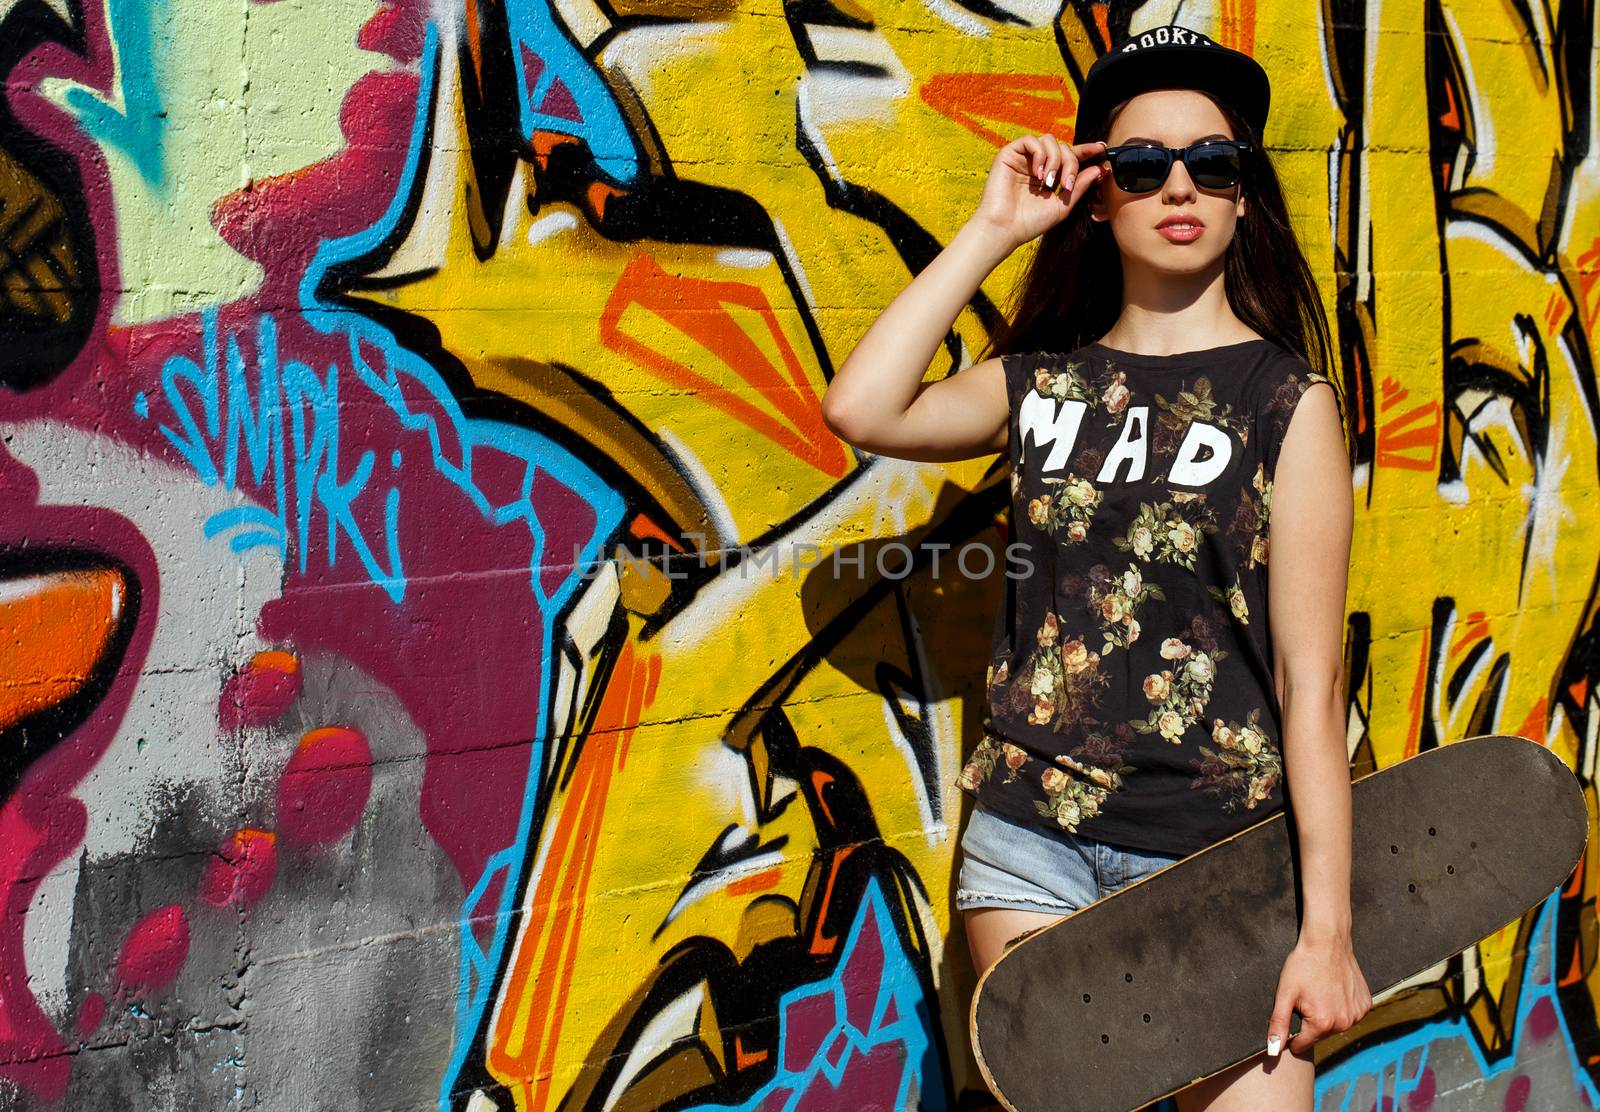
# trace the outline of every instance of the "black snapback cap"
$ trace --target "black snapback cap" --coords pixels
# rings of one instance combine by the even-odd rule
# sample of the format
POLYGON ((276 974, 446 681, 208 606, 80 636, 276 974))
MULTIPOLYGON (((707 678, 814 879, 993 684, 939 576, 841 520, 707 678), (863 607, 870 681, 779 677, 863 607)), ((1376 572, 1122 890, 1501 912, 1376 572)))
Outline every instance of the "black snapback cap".
POLYGON ((1097 59, 1087 73, 1079 100, 1074 142, 1083 142, 1082 135, 1104 126, 1106 114, 1123 100, 1150 89, 1174 87, 1192 88, 1211 93, 1240 113, 1252 128, 1257 141, 1262 137, 1270 103, 1270 81, 1264 68, 1251 56, 1222 45, 1199 32, 1175 25, 1168 25, 1133 34, 1097 59))

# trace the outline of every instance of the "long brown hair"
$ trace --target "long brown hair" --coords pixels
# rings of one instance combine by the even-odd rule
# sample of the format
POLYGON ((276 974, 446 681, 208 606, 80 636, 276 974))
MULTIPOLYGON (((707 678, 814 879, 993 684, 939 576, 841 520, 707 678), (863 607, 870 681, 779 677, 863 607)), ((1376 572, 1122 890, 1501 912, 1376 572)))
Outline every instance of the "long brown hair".
MULTIPOLYGON (((1291 224, 1275 169, 1249 124, 1226 104, 1202 90, 1193 90, 1212 99, 1233 127, 1233 135, 1256 146, 1244 156, 1243 190, 1250 199, 1249 213, 1238 222, 1224 257, 1225 294, 1235 314, 1259 334, 1303 358, 1319 373, 1331 374, 1332 359, 1328 324, 1317 285, 1291 224)), ((1110 329, 1121 313, 1121 256, 1109 223, 1091 220, 1086 196, 1064 220, 1045 231, 1013 294, 1013 307, 977 358, 1022 351, 1071 351, 1100 337, 1110 329)), ((1075 144, 1108 138, 1111 123, 1128 100, 1124 100, 1104 115, 1104 126, 1088 129, 1074 140, 1075 144)))

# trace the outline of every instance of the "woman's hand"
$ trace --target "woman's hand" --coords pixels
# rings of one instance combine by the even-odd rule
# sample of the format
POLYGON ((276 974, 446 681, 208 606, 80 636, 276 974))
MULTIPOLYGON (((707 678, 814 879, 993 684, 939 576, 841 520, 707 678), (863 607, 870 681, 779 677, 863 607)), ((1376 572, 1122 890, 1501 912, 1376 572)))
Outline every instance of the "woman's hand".
POLYGON ((1279 978, 1274 1011, 1269 1024, 1267 1053, 1274 1056, 1287 1037, 1291 1010, 1300 1012, 1302 1024, 1289 1050, 1304 1055, 1322 1036, 1348 1029, 1371 1009, 1372 998, 1347 936, 1328 936, 1308 939, 1303 933, 1286 959, 1279 978))
POLYGON ((1109 172, 1104 160, 1080 171, 1080 160, 1104 150, 1107 144, 1099 141, 1064 147, 1052 134, 1021 136, 1000 149, 995 158, 973 219, 992 227, 1009 241, 1012 249, 1035 238, 1065 218, 1096 181, 1109 172))

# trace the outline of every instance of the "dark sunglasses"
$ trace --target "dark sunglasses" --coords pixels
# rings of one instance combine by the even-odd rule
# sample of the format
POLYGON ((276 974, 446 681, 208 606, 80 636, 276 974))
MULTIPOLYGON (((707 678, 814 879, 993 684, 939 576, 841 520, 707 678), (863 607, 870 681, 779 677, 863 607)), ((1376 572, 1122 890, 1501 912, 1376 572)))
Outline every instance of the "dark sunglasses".
POLYGON ((1206 189, 1218 190, 1232 188, 1241 178, 1244 154, 1255 149, 1252 143, 1236 140, 1205 140, 1180 149, 1146 144, 1128 144, 1110 147, 1084 160, 1088 164, 1102 157, 1109 160, 1113 182, 1123 191, 1136 194, 1152 192, 1160 188, 1168 176, 1174 159, 1182 160, 1195 184, 1206 189))

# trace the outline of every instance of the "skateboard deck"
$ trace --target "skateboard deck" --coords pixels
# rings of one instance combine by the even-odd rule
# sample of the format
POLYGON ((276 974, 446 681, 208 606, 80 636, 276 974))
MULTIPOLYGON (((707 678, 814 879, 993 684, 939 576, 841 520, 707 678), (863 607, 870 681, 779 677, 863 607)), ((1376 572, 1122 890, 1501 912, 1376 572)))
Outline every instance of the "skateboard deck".
MULTIPOLYGON (((1285 811, 1243 830, 1017 941, 980 977, 970 1016, 977 1063, 993 1091, 1011 1112, 1104 1112, 1139 1109, 1264 1051, 1279 975, 1299 933, 1298 850, 1285 811)), ((1538 904, 1569 877, 1587 845, 1588 817, 1579 781, 1554 753, 1537 743, 1514 735, 1482 735, 1423 752, 1352 781, 1352 948, 1373 996, 1475 944, 1538 904)))

